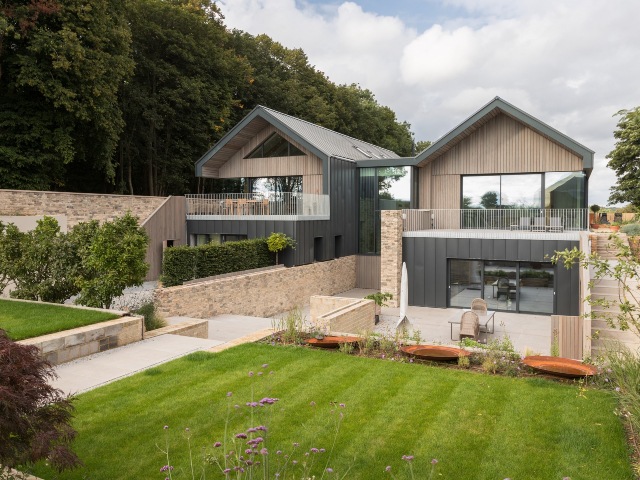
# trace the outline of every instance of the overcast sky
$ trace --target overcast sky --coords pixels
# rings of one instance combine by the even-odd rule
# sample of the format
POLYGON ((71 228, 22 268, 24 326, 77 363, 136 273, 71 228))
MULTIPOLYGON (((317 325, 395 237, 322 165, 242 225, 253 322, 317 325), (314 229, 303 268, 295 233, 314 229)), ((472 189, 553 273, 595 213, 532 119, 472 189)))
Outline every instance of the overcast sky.
POLYGON ((609 189, 615 182, 615 175, 606 166, 606 156, 614 146, 613 132, 617 122, 616 111, 640 106, 640 0, 379 0, 346 2, 330 0, 218 0, 228 28, 238 28, 254 35, 265 33, 288 48, 303 48, 311 63, 336 83, 357 83, 373 92, 380 103, 394 109, 399 120, 411 123, 416 140, 437 140, 497 95, 595 151, 595 166, 590 182, 590 204, 607 205, 609 189))

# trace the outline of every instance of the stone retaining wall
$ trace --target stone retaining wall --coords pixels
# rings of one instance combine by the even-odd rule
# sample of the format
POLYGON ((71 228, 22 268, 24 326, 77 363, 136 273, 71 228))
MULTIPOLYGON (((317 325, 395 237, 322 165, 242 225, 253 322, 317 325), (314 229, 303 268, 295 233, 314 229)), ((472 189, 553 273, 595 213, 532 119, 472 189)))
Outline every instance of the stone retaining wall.
POLYGON ((34 345, 38 347, 44 356, 53 366, 96 353, 142 340, 144 327, 143 318, 130 316, 59 332, 24 340, 17 342, 26 345, 34 345))
POLYGON ((356 334, 373 330, 375 323, 375 305, 374 300, 323 296, 312 296, 310 306, 311 325, 317 330, 321 332, 332 333, 352 333, 356 334))
POLYGON ((146 339, 155 337, 166 334, 171 334, 183 336, 207 339, 208 337, 208 320, 201 320, 197 321, 187 321, 145 332, 144 337, 146 339))
POLYGON ((311 295, 331 295, 355 288, 356 277, 355 270, 355 255, 333 260, 288 268, 255 272, 188 285, 156 289, 156 305, 160 314, 164 316, 185 316, 197 318, 206 318, 222 314, 232 314, 265 317, 269 317, 308 303, 311 295))
POLYGON ((157 197, 99 194, 13 190, 0 190, 0 215, 19 216, 46 215, 65 215, 67 219, 68 229, 81 222, 95 219, 101 222, 112 220, 123 215, 128 211, 139 219, 140 224, 155 211, 166 199, 165 197, 157 197))

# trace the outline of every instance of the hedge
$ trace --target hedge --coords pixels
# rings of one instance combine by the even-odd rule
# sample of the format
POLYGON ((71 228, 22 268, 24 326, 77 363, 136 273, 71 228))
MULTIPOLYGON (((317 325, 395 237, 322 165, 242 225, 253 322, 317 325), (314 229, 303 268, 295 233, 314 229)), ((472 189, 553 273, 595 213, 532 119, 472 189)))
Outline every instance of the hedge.
POLYGON ((233 272, 246 270, 274 265, 274 256, 267 248, 266 238, 228 242, 221 244, 209 244, 195 247, 181 246, 169 248, 164 251, 162 282, 165 287, 179 285, 189 280, 233 272))

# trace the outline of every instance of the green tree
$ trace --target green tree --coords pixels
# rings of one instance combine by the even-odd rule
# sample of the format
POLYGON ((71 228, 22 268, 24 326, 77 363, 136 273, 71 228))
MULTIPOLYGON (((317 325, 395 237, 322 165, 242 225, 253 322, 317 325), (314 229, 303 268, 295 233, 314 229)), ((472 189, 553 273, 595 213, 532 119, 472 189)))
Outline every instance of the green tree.
POLYGON ((422 140, 424 141, 420 141, 416 142, 415 147, 415 153, 418 154, 422 152, 428 148, 430 145, 431 147, 432 142, 428 140, 422 140))
POLYGON ((8 252, 13 262, 10 272, 10 276, 15 285, 15 289, 11 293, 11 297, 32 300, 37 300, 56 303, 61 303, 79 291, 74 273, 74 266, 80 262, 76 250, 61 231, 56 219, 45 216, 42 220, 38 220, 36 228, 29 232, 24 233, 18 232, 15 226, 9 225, 6 232, 8 252))
POLYGON ((193 169, 194 162, 235 123, 234 110, 241 110, 237 94, 249 81, 250 67, 228 45, 230 37, 223 24, 218 8, 211 0, 138 0, 129 4, 128 15, 133 35, 133 55, 136 65, 135 74, 123 88, 121 103, 127 125, 120 142, 118 154, 119 169, 118 184, 122 192, 153 195, 182 194, 194 190, 195 180, 193 169))
POLYGON ((617 178, 617 183, 612 187, 609 199, 609 203, 618 203, 629 202, 635 207, 640 207, 640 172, 640 106, 630 110, 621 110, 616 114, 622 116, 613 135, 617 140, 614 148, 607 156, 609 161, 607 166, 615 171, 617 178))
POLYGON ((277 233, 273 232, 267 239, 267 246, 270 252, 276 253, 276 266, 278 263, 278 253, 289 247, 295 248, 295 241, 283 233, 277 233))
POLYGON ((494 191, 490 191, 484 193, 481 197, 480 203, 484 209, 494 209, 498 207, 498 193, 494 191))
POLYGON ((122 294, 126 287, 141 285, 148 270, 148 265, 145 261, 148 237, 144 229, 139 226, 136 218, 129 213, 112 221, 106 222, 96 230, 91 244, 82 260, 82 266, 83 274, 78 283, 81 289, 76 302, 87 306, 109 308, 114 298, 122 294))
POLYGON ((118 0, 96 0, 89 3, 83 0, 8 0, 0 4, 0 131, 0 187, 46 189, 63 187, 69 189, 87 189, 96 184, 113 181, 114 175, 113 155, 123 124, 117 97, 118 90, 132 70, 133 64, 129 56, 130 32, 124 14, 123 3, 118 0), (71 172, 83 172, 77 182, 69 181, 71 172), (99 177, 98 183, 90 180, 99 177))

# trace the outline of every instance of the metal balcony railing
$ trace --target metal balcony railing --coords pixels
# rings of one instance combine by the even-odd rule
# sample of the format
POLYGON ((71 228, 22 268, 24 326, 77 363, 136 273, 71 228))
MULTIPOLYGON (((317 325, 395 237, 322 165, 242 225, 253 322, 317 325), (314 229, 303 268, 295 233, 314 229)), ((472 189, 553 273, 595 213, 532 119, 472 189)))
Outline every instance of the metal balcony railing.
POLYGON ((434 230, 483 229, 492 230, 508 230, 542 232, 556 232, 588 230, 588 209, 583 209, 421 209, 403 210, 403 227, 405 231, 434 230))
POLYGON ((204 216, 329 216, 329 195, 322 195, 295 193, 283 193, 274 192, 266 194, 253 193, 245 194, 226 193, 214 194, 186 195, 187 217, 191 219, 204 216))

